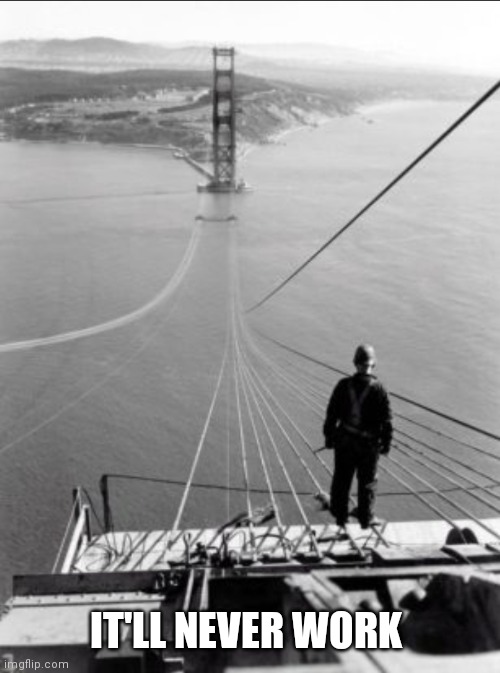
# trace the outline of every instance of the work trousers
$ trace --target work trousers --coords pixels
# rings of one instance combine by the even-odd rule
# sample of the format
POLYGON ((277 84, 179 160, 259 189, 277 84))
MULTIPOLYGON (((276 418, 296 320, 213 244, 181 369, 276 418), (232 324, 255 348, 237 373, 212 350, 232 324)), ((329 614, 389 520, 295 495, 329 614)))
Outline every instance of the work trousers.
POLYGON ((357 473, 358 485, 358 517, 361 525, 368 525, 374 514, 374 508, 377 484, 377 471, 379 452, 377 445, 372 441, 341 431, 335 442, 335 458, 334 475, 332 480, 330 506, 331 512, 339 525, 344 525, 348 518, 348 501, 354 474, 357 473))

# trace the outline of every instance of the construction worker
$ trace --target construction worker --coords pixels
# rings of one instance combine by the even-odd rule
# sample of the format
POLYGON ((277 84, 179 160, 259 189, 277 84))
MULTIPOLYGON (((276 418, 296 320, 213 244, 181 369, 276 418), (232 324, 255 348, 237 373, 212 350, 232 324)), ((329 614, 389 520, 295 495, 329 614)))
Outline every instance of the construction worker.
POLYGON ((354 475, 357 472, 358 486, 358 499, 357 516, 363 529, 381 522, 375 518, 374 510, 377 482, 377 468, 379 456, 389 453, 392 436, 392 416, 388 395, 384 387, 373 374, 376 363, 375 349, 369 345, 361 345, 355 350, 354 361, 356 372, 353 376, 341 379, 334 389, 328 407, 324 425, 325 447, 335 449, 335 466, 331 489, 330 510, 339 526, 345 526, 348 518, 348 499, 354 475))

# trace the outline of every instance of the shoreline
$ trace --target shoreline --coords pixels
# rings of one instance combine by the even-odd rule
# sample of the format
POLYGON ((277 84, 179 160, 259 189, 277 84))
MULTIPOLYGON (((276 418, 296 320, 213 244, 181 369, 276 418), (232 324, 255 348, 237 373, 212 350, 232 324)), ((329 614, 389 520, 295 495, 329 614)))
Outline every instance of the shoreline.
POLYGON ((374 121, 369 119, 370 115, 389 114, 395 112, 419 108, 429 107, 450 102, 454 103, 459 101, 442 101, 424 98, 426 99, 387 99, 355 106, 350 112, 343 114, 338 114, 323 118, 317 121, 313 124, 307 124, 295 125, 277 132, 271 136, 265 143, 257 144, 245 143, 246 147, 238 158, 238 162, 244 163, 247 157, 256 150, 275 145, 284 144, 283 140, 287 137, 306 130, 314 131, 326 125, 337 121, 341 119, 349 118, 353 119, 357 118, 366 121, 374 121))
POLYGON ((346 115, 336 115, 329 117, 325 117, 320 120, 315 121, 313 124, 304 124, 294 125, 281 130, 276 133, 271 135, 265 142, 258 143, 243 142, 244 149, 242 150, 241 155, 237 155, 237 161, 243 163, 250 154, 259 149, 275 145, 286 144, 282 141, 288 136, 293 135, 299 132, 308 130, 313 131, 339 118, 346 116, 350 116, 355 113, 353 112, 346 115))
MULTIPOLYGON (((392 100, 382 100, 365 104, 359 104, 348 113, 325 116, 311 123, 296 124, 280 130, 261 142, 255 143, 243 140, 239 144, 236 155, 236 165, 244 165, 248 156, 260 149, 275 145, 285 144, 284 140, 288 137, 305 130, 315 131, 325 125, 344 118, 368 118, 372 115, 376 116, 422 107, 429 107, 444 102, 431 99, 394 99, 392 100)), ((191 166, 195 172, 202 173, 191 164, 191 158, 187 149, 169 144, 164 145, 128 142, 106 142, 98 140, 81 140, 58 138, 37 139, 0 137, 0 144, 13 142, 38 144, 47 143, 59 145, 86 146, 166 151, 173 155, 178 152, 183 154, 182 158, 184 162, 191 166)))

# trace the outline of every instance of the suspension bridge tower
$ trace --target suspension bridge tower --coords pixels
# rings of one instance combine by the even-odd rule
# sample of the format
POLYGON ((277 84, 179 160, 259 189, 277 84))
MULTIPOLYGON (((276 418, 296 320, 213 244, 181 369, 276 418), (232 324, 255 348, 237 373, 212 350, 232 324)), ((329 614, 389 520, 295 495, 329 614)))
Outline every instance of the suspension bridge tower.
POLYGON ((221 221, 235 219, 233 212, 233 195, 235 191, 236 150, 234 66, 235 49, 226 47, 214 47, 213 52, 212 128, 212 141, 213 175, 207 183, 198 186, 198 191, 200 195, 199 212, 199 217, 206 220, 221 221))

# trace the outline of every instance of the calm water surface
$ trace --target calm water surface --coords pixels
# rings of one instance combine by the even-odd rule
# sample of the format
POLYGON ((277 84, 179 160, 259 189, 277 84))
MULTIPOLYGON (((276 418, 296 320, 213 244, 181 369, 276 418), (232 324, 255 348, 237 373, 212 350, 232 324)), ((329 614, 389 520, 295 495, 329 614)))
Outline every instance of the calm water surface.
MULTIPOLYGON (((378 350, 380 376, 391 389, 498 433, 500 298, 499 175, 500 105, 497 101, 484 108, 273 300, 247 317, 252 327, 342 369, 349 369, 353 348, 360 341, 372 341, 378 350)), ((205 230, 196 259, 176 304, 120 330, 59 346, 0 353, 0 522, 3 533, 0 555, 1 592, 7 594, 11 573, 49 570, 65 524, 72 485, 84 483, 96 494, 95 484, 103 471, 167 475, 182 479, 187 474, 206 413, 222 353, 226 315, 226 231, 217 226, 205 230)), ((197 176, 183 163, 160 151, 92 146, 6 143, 0 145, 0 344, 82 329, 133 311, 160 291, 182 258, 194 224, 197 176)), ((240 219, 236 230, 243 301, 248 307, 279 282, 359 209, 462 111, 462 105, 425 103, 382 107, 287 136, 279 144, 258 149, 248 156, 240 170, 256 190, 239 198, 240 219)), ((210 450, 199 465, 199 481, 220 481, 229 464, 226 428, 221 419, 207 439, 210 450)), ((215 525, 230 509, 222 494, 194 494, 186 511, 186 525, 215 525)), ((135 526, 149 524, 143 515, 144 491, 130 487, 120 504, 135 526)), ((163 517, 180 494, 149 488, 150 512, 163 517)), ((399 502, 399 518, 426 516, 399 502)), ((311 437, 320 442, 320 422, 310 420, 311 437)), ((229 473, 241 480, 240 468, 231 464, 229 473)))

